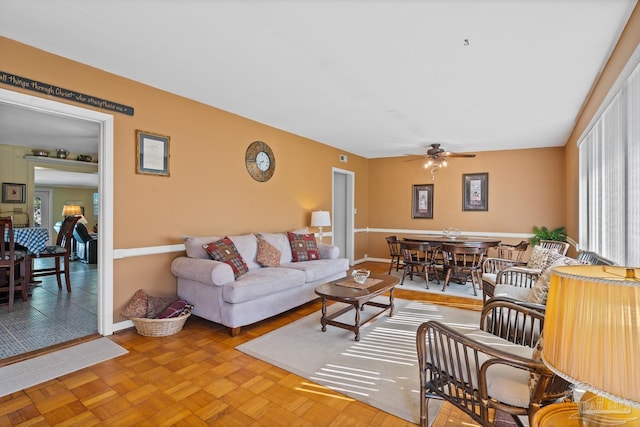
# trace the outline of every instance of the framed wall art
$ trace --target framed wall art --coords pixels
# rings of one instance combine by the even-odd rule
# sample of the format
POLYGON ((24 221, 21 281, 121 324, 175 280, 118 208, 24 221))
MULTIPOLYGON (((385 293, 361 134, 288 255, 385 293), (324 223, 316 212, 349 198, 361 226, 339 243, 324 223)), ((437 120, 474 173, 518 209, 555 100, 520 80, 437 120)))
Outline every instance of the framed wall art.
POLYGON ((169 176, 169 147, 170 137, 151 133, 139 130, 136 130, 136 173, 141 174, 145 174, 161 176, 169 176))
POLYGON ((488 173, 476 173, 474 174, 463 174, 463 211, 488 211, 488 173))
POLYGON ((418 185, 413 185, 412 202, 412 218, 418 218, 433 219, 434 184, 420 184, 418 185))
POLYGON ((10 183, 2 183, 2 203, 26 203, 26 184, 10 183))

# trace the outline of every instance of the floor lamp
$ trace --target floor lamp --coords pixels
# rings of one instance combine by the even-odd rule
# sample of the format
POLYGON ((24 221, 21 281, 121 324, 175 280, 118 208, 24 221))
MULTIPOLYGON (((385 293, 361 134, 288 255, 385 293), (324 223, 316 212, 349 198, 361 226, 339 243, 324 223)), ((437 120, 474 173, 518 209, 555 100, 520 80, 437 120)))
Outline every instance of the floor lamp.
POLYGON ((640 268, 584 265, 554 268, 546 307, 542 360, 554 373, 575 384, 577 388, 587 390, 578 405, 578 412, 582 425, 594 426, 615 425, 636 425, 640 424, 640 334, 640 268))
POLYGON ((311 227, 318 227, 319 231, 319 242, 322 243, 323 237, 323 227, 332 225, 331 224, 329 211, 313 211, 311 218, 311 227))

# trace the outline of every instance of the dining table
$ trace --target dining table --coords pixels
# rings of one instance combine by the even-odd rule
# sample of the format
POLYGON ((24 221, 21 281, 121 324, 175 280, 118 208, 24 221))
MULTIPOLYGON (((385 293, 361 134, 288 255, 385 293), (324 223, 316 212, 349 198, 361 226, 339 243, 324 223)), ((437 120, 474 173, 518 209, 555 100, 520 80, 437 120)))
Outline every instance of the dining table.
MULTIPOLYGON (((26 261, 27 269, 26 274, 30 283, 36 283, 31 276, 31 272, 33 271, 33 258, 46 249, 49 238, 49 232, 47 228, 39 227, 22 227, 20 228, 13 228, 14 239, 14 243, 22 249, 22 248, 26 249, 26 261)), ((5 242, 9 241, 8 230, 6 229, 3 237, 5 242)))
MULTIPOLYGON (((486 256, 489 248, 498 246, 502 240, 490 237, 472 236, 459 235, 457 236, 447 235, 434 235, 415 235, 403 238, 405 241, 420 242, 426 242, 433 246, 440 246, 443 244, 451 244, 484 249, 484 256, 486 256)), ((464 274, 458 276, 452 277, 452 280, 461 283, 465 283, 469 278, 469 274, 464 274)), ((446 277, 448 269, 447 260, 442 260, 443 262, 442 269, 446 277)))
POLYGON ((433 244, 441 244, 445 243, 452 244, 458 244, 466 246, 488 248, 497 246, 501 243, 500 239, 490 237, 472 236, 468 236, 462 235, 458 236, 432 235, 415 235, 410 237, 405 237, 404 240, 408 241, 427 242, 433 244))
MULTIPOLYGON (((49 238, 49 233, 48 229, 40 227, 28 227, 24 228, 13 228, 14 240, 15 243, 27 249, 30 254, 38 254, 46 249, 49 238)), ((8 230, 5 230, 4 241, 9 241, 8 230)))

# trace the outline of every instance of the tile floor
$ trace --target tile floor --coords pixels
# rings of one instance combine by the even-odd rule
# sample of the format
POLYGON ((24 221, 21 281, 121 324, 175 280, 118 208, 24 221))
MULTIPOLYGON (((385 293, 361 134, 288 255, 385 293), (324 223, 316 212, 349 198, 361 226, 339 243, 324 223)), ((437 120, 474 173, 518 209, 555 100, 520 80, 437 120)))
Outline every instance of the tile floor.
MULTIPOLYGON (((71 265, 71 276, 72 293, 67 293, 63 278, 62 290, 58 290, 56 276, 41 277, 42 283, 31 286, 32 295, 26 303, 16 295, 13 311, 9 313, 7 303, 0 304, 0 359, 9 357, 90 335, 97 332, 97 264, 88 265, 75 260, 71 265)), ((35 268, 41 268, 54 263, 53 259, 42 260, 36 259, 34 263, 35 268)))

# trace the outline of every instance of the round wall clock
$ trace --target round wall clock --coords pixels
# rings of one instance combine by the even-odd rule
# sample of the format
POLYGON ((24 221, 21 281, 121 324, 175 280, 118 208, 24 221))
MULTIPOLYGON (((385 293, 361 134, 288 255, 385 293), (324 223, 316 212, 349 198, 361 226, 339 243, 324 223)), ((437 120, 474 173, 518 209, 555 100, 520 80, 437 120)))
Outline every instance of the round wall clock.
POLYGON ((257 181, 262 182, 268 181, 273 176, 275 169, 275 158, 272 150, 267 144, 261 141, 254 141, 247 148, 245 156, 245 162, 247 170, 250 176, 257 181))

